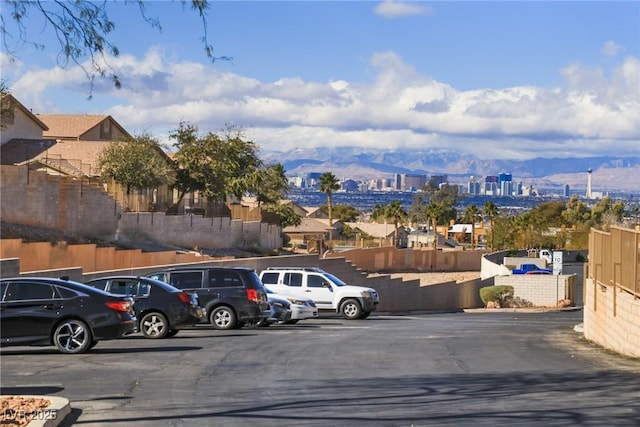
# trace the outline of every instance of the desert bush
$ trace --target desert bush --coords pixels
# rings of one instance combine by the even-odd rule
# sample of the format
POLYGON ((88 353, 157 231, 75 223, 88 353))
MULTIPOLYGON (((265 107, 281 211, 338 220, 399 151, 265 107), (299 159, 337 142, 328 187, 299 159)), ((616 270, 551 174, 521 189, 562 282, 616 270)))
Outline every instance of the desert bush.
POLYGON ((510 304, 513 299, 514 290, 512 286, 503 285, 501 286, 492 286, 484 287, 479 290, 480 297, 485 306, 487 306, 488 301, 492 301, 498 303, 500 307, 505 307, 510 306, 510 304))

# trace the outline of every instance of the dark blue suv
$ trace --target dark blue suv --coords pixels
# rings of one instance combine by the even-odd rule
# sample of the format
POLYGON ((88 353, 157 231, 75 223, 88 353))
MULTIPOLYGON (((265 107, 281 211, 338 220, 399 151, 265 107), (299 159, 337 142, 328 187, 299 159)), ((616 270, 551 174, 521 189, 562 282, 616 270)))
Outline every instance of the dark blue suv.
POLYGON ((243 267, 180 267, 153 272, 147 276, 170 284, 179 289, 197 294, 200 305, 205 308, 208 321, 217 329, 225 330, 243 326, 247 324, 257 324, 269 318, 271 313, 266 291, 255 270, 243 267))

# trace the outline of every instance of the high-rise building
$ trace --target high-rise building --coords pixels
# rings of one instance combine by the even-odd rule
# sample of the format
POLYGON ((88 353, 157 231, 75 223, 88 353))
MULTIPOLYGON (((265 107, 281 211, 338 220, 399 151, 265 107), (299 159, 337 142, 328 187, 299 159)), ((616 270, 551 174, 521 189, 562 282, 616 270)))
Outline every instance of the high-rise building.
POLYGON ((588 199, 592 199, 593 195, 592 194, 592 170, 590 167, 587 172, 588 172, 587 183, 586 198, 588 199))
POLYGON ((567 183, 564 187, 564 197, 569 197, 570 195, 570 187, 567 183))
POLYGON ((401 187, 398 189, 405 191, 414 191, 423 188, 426 183, 426 175, 419 175, 401 174, 401 187))
POLYGON ((500 185, 500 192, 501 196, 511 196, 513 193, 513 184, 511 180, 507 180, 509 181, 502 181, 500 185))

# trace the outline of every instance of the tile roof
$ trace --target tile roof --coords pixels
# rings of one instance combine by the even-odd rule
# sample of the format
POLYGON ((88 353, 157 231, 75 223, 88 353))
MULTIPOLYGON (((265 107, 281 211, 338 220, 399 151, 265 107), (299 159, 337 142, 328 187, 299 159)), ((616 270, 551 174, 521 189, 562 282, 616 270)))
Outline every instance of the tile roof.
POLYGON ((49 114, 40 114, 36 116, 48 126, 49 130, 43 133, 43 137, 72 138, 78 138, 83 134, 96 126, 109 117, 106 115, 71 115, 49 114))
POLYGON ((328 233, 332 231, 332 227, 329 228, 328 221, 324 222, 320 220, 312 218, 302 218, 300 226, 291 226, 283 228, 283 232, 294 233, 328 233))

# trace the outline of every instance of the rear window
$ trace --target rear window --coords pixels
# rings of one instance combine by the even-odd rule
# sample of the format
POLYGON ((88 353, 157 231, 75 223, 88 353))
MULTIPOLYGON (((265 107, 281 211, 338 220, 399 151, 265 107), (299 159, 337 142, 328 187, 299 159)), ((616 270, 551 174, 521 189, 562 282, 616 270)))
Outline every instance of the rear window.
POLYGON ((264 272, 261 277, 262 283, 267 284, 272 284, 274 285, 278 283, 278 281, 279 273, 274 273, 264 272))
POLYGON ((243 281, 238 272, 232 271, 217 271, 213 270, 209 272, 209 287, 215 288, 218 287, 244 287, 243 281))
POLYGON ((203 277, 203 272, 195 271, 191 272, 171 272, 170 277, 169 283, 175 287, 179 289, 196 289, 202 287, 203 277))

